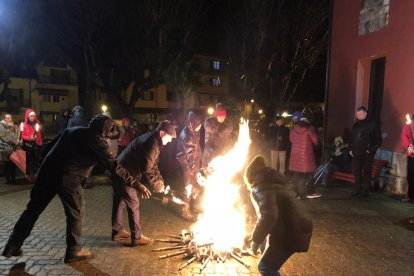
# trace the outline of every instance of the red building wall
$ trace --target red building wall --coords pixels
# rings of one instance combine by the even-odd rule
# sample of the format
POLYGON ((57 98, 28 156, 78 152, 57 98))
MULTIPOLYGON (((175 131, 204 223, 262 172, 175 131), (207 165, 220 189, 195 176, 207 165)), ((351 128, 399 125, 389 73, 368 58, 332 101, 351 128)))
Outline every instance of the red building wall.
POLYGON ((414 112, 414 0, 390 0, 389 15, 389 22, 387 26, 378 31, 359 36, 358 32, 360 8, 360 0, 334 0, 333 7, 332 35, 329 74, 329 89, 327 113, 327 137, 333 137, 343 134, 345 128, 350 129, 354 121, 355 108, 362 105, 368 106, 369 73, 371 60, 386 56, 383 104, 381 116, 381 129, 384 136, 383 143, 383 149, 394 151, 402 151, 400 144, 400 133, 405 121, 405 114, 414 112))

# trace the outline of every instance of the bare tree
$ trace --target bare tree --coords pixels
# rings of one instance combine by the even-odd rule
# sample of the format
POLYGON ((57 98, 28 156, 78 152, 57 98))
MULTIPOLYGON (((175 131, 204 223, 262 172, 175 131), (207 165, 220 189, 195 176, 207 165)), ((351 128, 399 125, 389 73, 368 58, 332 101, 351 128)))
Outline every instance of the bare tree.
POLYGON ((267 114, 271 114, 279 109, 281 105, 290 101, 309 70, 320 61, 327 46, 327 38, 328 0, 301 0, 297 1, 281 0, 276 1, 268 0, 241 0, 236 7, 230 7, 236 11, 229 24, 228 53, 232 78, 232 88, 239 93, 244 93, 245 97, 254 97, 265 109, 267 114))

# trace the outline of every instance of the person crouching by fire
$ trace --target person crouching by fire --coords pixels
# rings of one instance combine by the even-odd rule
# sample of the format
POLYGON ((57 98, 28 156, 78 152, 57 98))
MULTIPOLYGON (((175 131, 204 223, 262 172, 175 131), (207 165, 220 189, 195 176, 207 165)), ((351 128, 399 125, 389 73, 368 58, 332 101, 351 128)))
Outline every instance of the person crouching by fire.
POLYGON ((257 213, 258 219, 250 238, 252 251, 255 255, 263 241, 267 238, 267 245, 258 264, 258 269, 262 275, 280 275, 279 270, 288 258, 296 252, 307 252, 309 247, 313 228, 313 223, 309 213, 303 203, 297 200, 295 193, 287 189, 283 178, 273 170, 265 165, 265 159, 261 156, 255 156, 246 169, 244 175, 244 180, 248 189, 251 193, 251 199, 257 213))
POLYGON ((413 139, 414 127, 414 112, 411 116, 411 120, 409 114, 407 114, 407 123, 402 130, 401 139, 402 146, 406 149, 407 159, 407 175, 408 189, 407 196, 401 200, 404 203, 414 203, 414 143, 413 139))
POLYGON ((200 170, 201 158, 202 151, 200 145, 200 130, 202 125, 202 121, 200 115, 193 111, 190 111, 185 126, 181 132, 179 137, 177 158, 182 168, 184 180, 184 188, 186 196, 184 198, 185 205, 183 207, 181 216, 187 220, 194 220, 194 218, 190 211, 190 206, 192 203, 196 205, 195 201, 199 200, 198 196, 200 191, 200 186, 197 181, 197 174, 200 170))

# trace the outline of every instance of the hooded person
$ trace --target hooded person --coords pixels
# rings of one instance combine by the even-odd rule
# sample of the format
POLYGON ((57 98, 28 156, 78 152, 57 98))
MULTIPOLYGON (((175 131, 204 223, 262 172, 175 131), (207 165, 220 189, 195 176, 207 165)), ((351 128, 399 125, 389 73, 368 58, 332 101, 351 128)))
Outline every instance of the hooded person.
POLYGON ((215 115, 210 117, 206 118, 204 122, 205 138, 205 144, 203 152, 202 161, 202 165, 205 169, 207 167, 211 160, 220 155, 224 154, 228 147, 231 140, 231 134, 233 128, 231 122, 227 118, 227 114, 226 110, 222 104, 218 103, 216 106, 215 115))
POLYGON ((120 153, 134 140, 135 136, 134 130, 132 127, 131 122, 129 118, 123 118, 122 120, 121 131, 121 135, 119 139, 118 150, 118 154, 120 153))
POLYGON ((184 189, 187 196, 183 199, 187 204, 183 206, 182 217, 189 220, 193 220, 194 219, 189 209, 191 203, 197 199, 200 191, 200 185, 198 184, 196 175, 200 170, 202 152, 200 144, 200 130, 202 125, 202 121, 200 115, 193 111, 190 111, 185 126, 181 132, 179 138, 177 150, 177 158, 182 168, 184 179, 184 189))
POLYGON ((297 252, 305 252, 308 250, 313 230, 313 223, 309 213, 305 205, 296 199, 295 193, 287 189, 285 183, 285 179, 274 170, 266 166, 263 156, 255 156, 245 170, 244 180, 248 189, 251 193, 251 199, 256 211, 258 219, 250 238, 251 243, 250 246, 253 253, 256 254, 261 244, 267 239, 267 244, 258 264, 258 268, 262 275, 280 275, 278 271, 291 255, 297 252))
MULTIPOLYGON (((147 181, 155 192, 160 193, 164 191, 164 180, 159 170, 157 165, 162 148, 174 138, 176 138, 176 131, 173 125, 168 121, 162 121, 155 130, 146 133, 136 138, 121 152, 117 158, 120 164, 124 167, 141 182, 147 181)), ((112 173, 109 173, 112 183, 113 190, 112 227, 112 233, 111 238, 114 242, 118 239, 131 238, 131 246, 151 244, 153 240, 143 235, 140 223, 139 201, 136 193, 123 179, 112 173), (132 233, 128 233, 123 227, 123 209, 127 208, 130 229, 132 233)))
POLYGON ((22 139, 23 143, 23 149, 26 153, 26 173, 27 181, 32 182, 34 181, 35 175, 37 171, 38 161, 38 153, 40 148, 43 144, 42 140, 42 136, 40 130, 36 129, 36 125, 40 127, 39 121, 35 112, 31 109, 27 109, 25 113, 25 119, 23 123, 23 130, 21 134, 22 139))
POLYGON ((69 119, 67 127, 75 127, 77 126, 88 127, 89 123, 89 120, 83 107, 81 106, 75 106, 72 110, 72 115, 69 119))
POLYGON ((110 152, 106 139, 114 126, 114 121, 104 115, 96 115, 90 122, 90 127, 67 128, 61 135, 50 142, 50 150, 46 154, 40 167, 38 176, 31 191, 30 198, 25 210, 18 220, 3 251, 2 255, 8 258, 22 255, 21 247, 33 228, 40 215, 54 197, 58 195, 65 211, 67 226, 66 239, 67 247, 64 261, 67 263, 88 258, 92 256, 91 250, 81 247, 82 224, 84 215, 84 196, 83 185, 94 167, 98 163, 120 178, 128 185, 139 191, 146 199, 152 194, 116 160, 110 152))

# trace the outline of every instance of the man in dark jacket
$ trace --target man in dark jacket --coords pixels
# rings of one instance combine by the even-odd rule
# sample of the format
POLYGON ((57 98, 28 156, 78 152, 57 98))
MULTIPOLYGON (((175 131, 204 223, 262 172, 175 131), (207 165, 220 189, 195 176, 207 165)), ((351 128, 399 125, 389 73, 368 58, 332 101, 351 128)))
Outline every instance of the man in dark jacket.
POLYGON ((82 106, 75 106, 72 110, 72 115, 69 119, 67 126, 68 128, 71 127, 79 126, 88 127, 89 123, 89 120, 82 106))
POLYGON ((227 118, 226 120, 227 115, 226 110, 221 103, 216 105, 215 116, 208 117, 204 122, 205 136, 205 144, 202 159, 202 165, 205 169, 207 167, 211 160, 220 155, 225 153, 231 139, 232 127, 231 123, 227 118))
POLYGON ((177 158, 182 168, 184 179, 184 184, 187 195, 184 200, 187 204, 183 206, 182 217, 189 220, 193 220, 190 210, 191 199, 195 200, 197 197, 200 190, 200 186, 197 181, 197 174, 200 170, 201 160, 200 132, 202 121, 199 115, 193 111, 189 111, 188 118, 185 126, 181 132, 179 137, 177 158))
POLYGON ((367 118, 367 109, 363 106, 356 109, 356 114, 357 120, 352 127, 351 132, 350 150, 349 152, 354 160, 355 184, 354 191, 350 194, 353 196, 367 197, 369 194, 369 189, 371 182, 372 163, 377 150, 382 144, 381 132, 379 126, 373 121, 367 118))
POLYGON ((61 199, 67 219, 67 229, 66 238, 67 248, 64 262, 70 262, 88 258, 92 256, 91 250, 81 247, 82 222, 84 215, 84 192, 82 186, 85 180, 98 162, 122 179, 131 187, 137 188, 144 197, 150 197, 150 192, 134 177, 110 154, 108 146, 105 140, 108 134, 114 126, 114 121, 104 115, 97 115, 90 122, 90 127, 82 127, 67 129, 56 142, 44 159, 40 168, 39 173, 31 193, 29 203, 17 222, 2 254, 6 258, 22 255, 21 246, 32 230, 39 216, 55 196, 57 194, 61 199))
POLYGON ((312 220, 309 213, 303 203, 297 200, 294 192, 286 189, 283 178, 273 170, 265 166, 265 162, 263 156, 256 156, 251 162, 245 170, 244 179, 248 189, 251 191, 251 197, 257 213, 258 219, 251 237, 251 249, 255 255, 259 248, 260 244, 268 237, 268 245, 263 253, 258 265, 259 270, 262 275, 279 275, 279 269, 290 256, 296 252, 305 252, 308 250, 312 234, 313 226, 312 220))
MULTIPOLYGON (((161 149, 174 138, 176 138, 176 132, 174 126, 168 121, 162 121, 154 131, 146 133, 138 137, 129 144, 117 158, 120 164, 141 181, 147 181, 152 187, 155 192, 159 193, 164 191, 164 182, 157 165, 161 149)), ((112 174, 111 178, 114 191, 113 198, 112 221, 112 241, 118 238, 127 237, 129 233, 124 230, 122 221, 123 215, 123 209, 127 207, 128 216, 131 233, 131 246, 150 244, 152 240, 142 234, 140 223, 139 206, 139 201, 135 190, 131 188, 125 180, 117 175, 112 174)))
POLYGON ((289 130, 284 124, 284 120, 282 116, 276 116, 274 124, 270 126, 269 131, 268 138, 270 146, 271 152, 271 167, 278 172, 283 176, 285 175, 286 163, 286 154, 288 150, 290 145, 289 140, 289 130))

